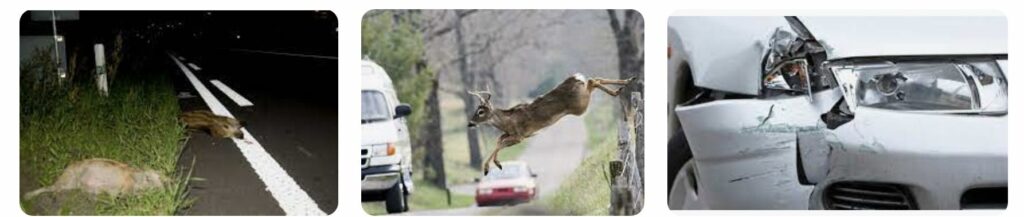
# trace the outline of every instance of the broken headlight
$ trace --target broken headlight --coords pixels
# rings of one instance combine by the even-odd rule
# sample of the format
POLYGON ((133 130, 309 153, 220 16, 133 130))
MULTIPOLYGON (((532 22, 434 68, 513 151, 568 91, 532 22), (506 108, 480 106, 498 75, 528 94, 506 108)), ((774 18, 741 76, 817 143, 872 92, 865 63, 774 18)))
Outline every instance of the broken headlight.
POLYGON ((769 39, 766 53, 762 61, 763 70, 762 85, 762 96, 769 96, 781 93, 787 93, 791 95, 800 94, 806 94, 810 96, 812 92, 833 87, 835 82, 831 80, 831 76, 824 76, 821 72, 819 62, 825 59, 825 47, 809 36, 802 36, 782 28, 777 28, 769 39))
POLYGON ((890 59, 848 60, 829 63, 828 67, 834 73, 847 100, 851 107, 864 106, 887 109, 912 111, 966 113, 1002 114, 1007 112, 1007 80, 994 59, 975 58, 964 59, 890 59))

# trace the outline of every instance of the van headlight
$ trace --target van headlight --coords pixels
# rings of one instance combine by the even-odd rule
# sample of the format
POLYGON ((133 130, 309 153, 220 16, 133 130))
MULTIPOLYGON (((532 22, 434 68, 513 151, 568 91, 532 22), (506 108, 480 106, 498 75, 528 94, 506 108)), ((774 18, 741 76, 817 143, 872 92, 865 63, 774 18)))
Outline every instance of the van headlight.
POLYGON ((964 58, 960 59, 940 58, 894 58, 892 59, 871 59, 843 60, 827 63, 827 67, 833 72, 851 108, 862 106, 895 110, 929 112, 997 114, 1005 114, 1007 110, 1007 80, 995 59, 981 58, 964 58))
POLYGON ((381 144, 373 145, 371 148, 371 152, 372 156, 377 157, 381 157, 390 156, 394 155, 396 151, 396 146, 392 143, 387 143, 385 144, 381 144))

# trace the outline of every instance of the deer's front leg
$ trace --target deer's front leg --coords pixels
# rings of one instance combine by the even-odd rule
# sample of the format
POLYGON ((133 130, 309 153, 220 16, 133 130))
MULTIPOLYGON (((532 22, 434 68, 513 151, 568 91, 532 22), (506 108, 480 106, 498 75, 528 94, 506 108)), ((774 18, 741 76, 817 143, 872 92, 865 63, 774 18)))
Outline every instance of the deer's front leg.
POLYGON ((495 148, 484 163, 482 167, 485 176, 489 171, 489 167, 492 161, 499 169, 503 169, 500 163, 497 159, 497 156, 500 150, 506 147, 511 146, 520 142, 521 138, 513 136, 507 134, 503 134, 500 138, 495 148))
MULTIPOLYGON (((521 140, 521 138, 513 136, 508 136, 510 137, 503 137, 504 139, 500 141, 498 145, 501 149, 512 146, 519 143, 521 140)), ((498 153, 497 149, 492 155, 491 157, 494 164, 500 169, 502 169, 502 166, 499 161, 497 157, 498 153)))

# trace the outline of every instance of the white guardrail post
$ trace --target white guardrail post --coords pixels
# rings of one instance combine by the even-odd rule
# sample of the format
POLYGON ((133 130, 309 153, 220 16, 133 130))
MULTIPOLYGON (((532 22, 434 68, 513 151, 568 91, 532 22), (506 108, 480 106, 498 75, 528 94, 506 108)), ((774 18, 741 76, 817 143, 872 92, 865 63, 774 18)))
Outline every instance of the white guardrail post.
POLYGON ((108 94, 107 78, 106 71, 105 62, 104 47, 102 43, 98 43, 94 45, 96 68, 96 78, 97 86, 99 90, 103 96, 107 96, 108 94))

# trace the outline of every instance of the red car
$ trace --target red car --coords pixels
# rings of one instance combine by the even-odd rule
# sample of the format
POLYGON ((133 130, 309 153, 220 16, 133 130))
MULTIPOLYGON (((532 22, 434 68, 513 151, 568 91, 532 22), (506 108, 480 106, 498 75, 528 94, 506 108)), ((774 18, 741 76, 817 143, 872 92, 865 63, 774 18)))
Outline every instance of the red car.
POLYGON ((476 194, 475 198, 478 206, 511 205, 528 202, 536 198, 538 194, 536 180, 536 176, 525 162, 502 162, 503 169, 498 170, 493 170, 487 175, 481 179, 477 180, 476 194))

